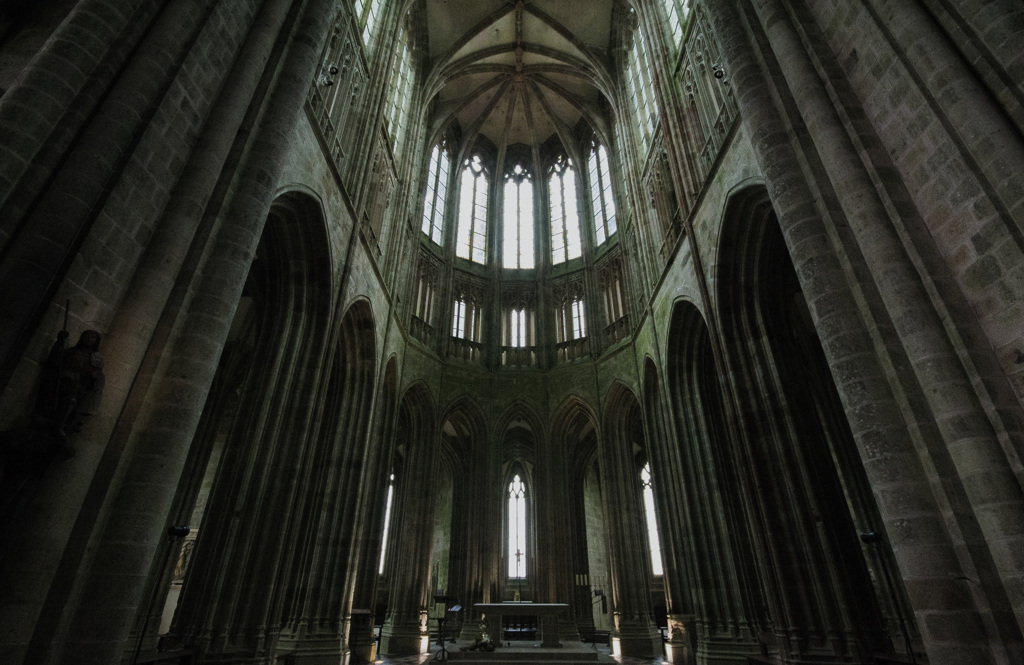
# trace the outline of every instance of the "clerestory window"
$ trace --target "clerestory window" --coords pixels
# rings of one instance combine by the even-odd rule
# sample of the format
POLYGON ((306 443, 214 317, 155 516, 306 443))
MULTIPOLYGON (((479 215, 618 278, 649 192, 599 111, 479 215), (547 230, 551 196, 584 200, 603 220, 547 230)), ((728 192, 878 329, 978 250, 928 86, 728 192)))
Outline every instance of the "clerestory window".
POLYGON ((506 176, 504 188, 504 214, 503 218, 504 232, 503 267, 511 269, 528 269, 534 267, 534 230, 533 185, 531 174, 522 166, 517 164, 506 176))
POLYGON ((689 0, 661 0, 667 21, 667 26, 674 45, 678 50, 682 41, 685 25, 685 21, 689 11, 689 0))
POLYGON ((552 246, 552 263, 557 264, 580 257, 582 252, 581 245, 576 190, 575 173, 571 160, 563 156, 554 163, 549 180, 549 191, 552 246))
POLYGON ((474 156, 466 160, 463 169, 460 184, 460 203, 456 250, 457 256, 481 264, 486 263, 486 256, 488 192, 488 179, 479 156, 474 156))
POLYGON ((354 0, 354 4, 355 14, 359 23, 362 27, 362 39, 365 45, 369 46, 376 30, 377 24, 382 12, 383 0, 354 0))
POLYGON ((612 189, 608 155, 604 146, 596 143, 591 148, 588 160, 588 167, 597 241, 598 246, 602 244, 617 231, 616 208, 612 189))
POLYGON ((526 552, 527 547, 526 532, 526 489, 519 475, 515 475, 509 486, 508 501, 508 577, 514 579, 525 579, 527 570, 526 565, 527 561, 526 552))
POLYGON ((649 147, 654 133, 655 121, 657 112, 654 99, 649 57, 642 31, 638 28, 634 34, 633 47, 630 52, 628 64, 627 80, 628 92, 632 106, 640 125, 642 141, 645 148, 649 147))
POLYGON ((434 243, 441 244, 450 164, 450 157, 446 148, 439 144, 434 147, 429 161, 427 182, 424 203, 422 230, 434 243))
POLYGON ((386 116, 393 150, 397 151, 404 137, 410 103, 412 94, 414 73, 411 62, 412 56, 410 48, 408 31, 403 29, 400 34, 399 54, 395 56, 391 77, 391 88, 386 116))
POLYGON ((663 569, 659 536, 657 527, 651 471, 649 463, 644 466, 641 472, 641 479, 645 511, 653 574, 659 576, 663 574, 663 569))

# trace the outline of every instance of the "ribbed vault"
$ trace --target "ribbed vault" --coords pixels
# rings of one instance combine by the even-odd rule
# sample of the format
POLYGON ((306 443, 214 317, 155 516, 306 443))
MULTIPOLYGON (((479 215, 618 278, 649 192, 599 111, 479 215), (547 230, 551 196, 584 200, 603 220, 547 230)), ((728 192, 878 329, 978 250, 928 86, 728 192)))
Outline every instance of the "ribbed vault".
POLYGON ((565 145, 573 144, 568 138, 581 117, 607 138, 607 130, 598 106, 601 95, 611 100, 612 82, 607 56, 614 0, 590 0, 583 2, 544 0, 510 2, 506 0, 426 0, 430 71, 425 84, 427 101, 437 100, 432 125, 435 135, 456 119, 469 143, 481 134, 498 147, 519 143, 538 147, 556 133, 565 145))

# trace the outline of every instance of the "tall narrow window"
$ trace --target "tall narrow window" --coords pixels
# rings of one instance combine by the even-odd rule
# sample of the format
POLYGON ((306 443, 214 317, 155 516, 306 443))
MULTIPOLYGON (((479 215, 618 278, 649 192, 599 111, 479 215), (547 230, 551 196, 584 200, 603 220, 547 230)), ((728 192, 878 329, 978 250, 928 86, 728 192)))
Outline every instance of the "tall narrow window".
POLYGON ((448 152, 442 145, 436 145, 433 150, 429 162, 422 226, 422 230, 435 244, 441 244, 450 164, 448 152))
POLYGON ((393 149, 397 151, 404 135, 413 84, 414 73, 411 63, 411 53, 408 32, 403 29, 400 38, 399 53, 395 56, 391 77, 390 103, 387 109, 387 117, 389 133, 393 149))
POLYGON ((511 311, 510 324, 510 341, 509 346, 519 348, 527 347, 527 311, 520 309, 511 311))
POLYGON ((466 311, 467 307, 465 302, 461 300, 457 300, 454 304, 453 329, 452 337, 464 338, 466 333, 466 311))
POLYGON ((360 24, 363 28, 362 34, 362 38, 365 45, 369 46, 373 37, 381 11, 382 0, 355 0, 355 11, 360 24))
POLYGON ((487 210, 488 204, 488 180, 479 156, 474 156, 465 162, 461 178, 460 205, 456 249, 457 256, 483 265, 486 261, 487 210))
POLYGON ((688 11, 689 0, 662 0, 663 7, 666 15, 668 29, 674 44, 677 49, 680 47, 683 36, 685 21, 688 11))
POLYGON ((515 475, 509 487, 508 514, 508 578, 521 579, 526 578, 526 497, 525 486, 518 475, 515 475))
POLYGON ((582 299, 575 299, 570 305, 571 322, 574 339, 580 339, 586 336, 585 325, 584 305, 582 299))
POLYGON ((634 35, 634 40, 629 59, 627 81, 629 94, 633 108, 641 127, 641 136, 645 148, 649 146, 654 130, 656 111, 654 100, 652 81, 646 47, 642 31, 638 28, 634 35))
POLYGON ((555 163, 549 181, 549 189, 552 247, 552 263, 557 264, 581 256, 581 247, 576 192, 575 174, 571 160, 562 156, 555 163))
POLYGON ((386 507, 379 566, 379 574, 383 574, 384 570, 386 550, 388 539, 390 516, 393 498, 394 482, 394 474, 390 474, 386 503, 386 507))
POLYGON ((597 241, 598 246, 602 244, 617 231, 616 209, 612 190, 608 156, 605 147, 596 143, 591 150, 588 161, 588 167, 597 241))
POLYGON ((654 575, 663 575, 663 569, 659 538, 656 521, 655 506, 650 465, 646 464, 641 472, 641 477, 648 535, 652 562, 652 571, 654 575))
POLYGON ((526 269, 534 267, 534 234, 533 183, 529 172, 518 163, 506 177, 504 188, 504 237, 503 268, 526 269))

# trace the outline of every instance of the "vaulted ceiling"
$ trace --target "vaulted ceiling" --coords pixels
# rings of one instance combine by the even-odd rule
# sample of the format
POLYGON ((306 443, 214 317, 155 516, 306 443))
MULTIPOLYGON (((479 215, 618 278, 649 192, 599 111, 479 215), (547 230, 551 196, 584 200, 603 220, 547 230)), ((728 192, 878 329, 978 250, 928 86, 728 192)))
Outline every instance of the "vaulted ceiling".
POLYGON ((438 100, 431 129, 437 134, 457 118, 465 139, 483 135, 498 147, 519 143, 538 146, 557 133, 565 144, 582 116, 598 131, 606 134, 598 99, 603 94, 610 99, 613 82, 607 61, 615 0, 426 0, 430 66, 426 83, 427 101, 438 100))

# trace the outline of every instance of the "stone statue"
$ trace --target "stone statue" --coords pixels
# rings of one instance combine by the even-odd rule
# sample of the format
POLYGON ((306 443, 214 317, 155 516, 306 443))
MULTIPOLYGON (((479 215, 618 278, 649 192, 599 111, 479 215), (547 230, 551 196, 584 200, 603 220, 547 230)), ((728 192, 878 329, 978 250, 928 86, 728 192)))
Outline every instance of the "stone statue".
POLYGON ((76 345, 65 350, 65 342, 69 335, 68 331, 62 330, 52 348, 44 366, 42 383, 36 405, 34 417, 65 436, 78 430, 81 425, 81 416, 95 413, 98 407, 104 383, 103 358, 99 351, 101 336, 97 330, 87 330, 82 332, 76 345))

